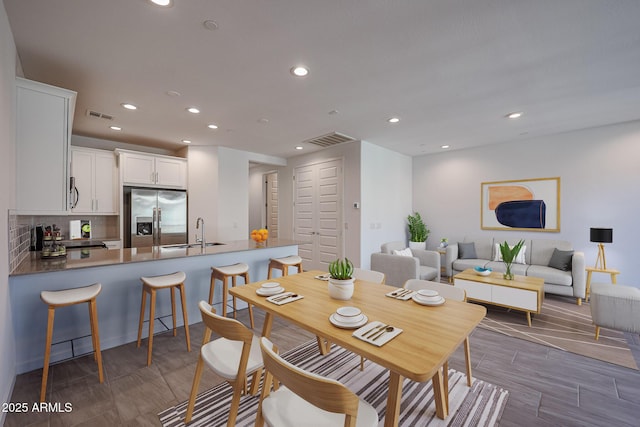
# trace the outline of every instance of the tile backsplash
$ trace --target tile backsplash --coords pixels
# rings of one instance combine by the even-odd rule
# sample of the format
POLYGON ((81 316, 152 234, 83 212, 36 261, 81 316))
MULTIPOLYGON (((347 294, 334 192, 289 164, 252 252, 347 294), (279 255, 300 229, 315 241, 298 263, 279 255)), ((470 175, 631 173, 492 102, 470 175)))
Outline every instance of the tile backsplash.
POLYGON ((48 225, 56 224, 60 228, 63 239, 69 239, 69 221, 75 219, 91 220, 92 229, 92 238, 103 239, 119 239, 119 216, 103 216, 89 215, 85 216, 45 215, 17 215, 14 211, 9 211, 9 268, 10 274, 29 254, 31 243, 31 229, 39 224, 48 225))
POLYGON ((19 224, 18 218, 15 214, 9 213, 9 272, 11 273, 29 254, 31 239, 31 226, 28 224, 19 224))

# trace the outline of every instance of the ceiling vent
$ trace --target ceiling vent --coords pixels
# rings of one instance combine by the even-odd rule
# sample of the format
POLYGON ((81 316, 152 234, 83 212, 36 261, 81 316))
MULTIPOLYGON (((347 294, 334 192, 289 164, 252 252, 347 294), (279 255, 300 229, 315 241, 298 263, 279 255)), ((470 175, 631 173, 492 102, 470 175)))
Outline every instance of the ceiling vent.
POLYGON ((90 117, 103 119, 112 121, 113 120, 113 116, 88 109, 87 108, 86 115, 90 117))
POLYGON ((343 143, 355 141, 355 139, 345 135, 338 133, 334 132, 319 137, 310 139, 302 142, 313 144, 322 147, 328 147, 343 143))

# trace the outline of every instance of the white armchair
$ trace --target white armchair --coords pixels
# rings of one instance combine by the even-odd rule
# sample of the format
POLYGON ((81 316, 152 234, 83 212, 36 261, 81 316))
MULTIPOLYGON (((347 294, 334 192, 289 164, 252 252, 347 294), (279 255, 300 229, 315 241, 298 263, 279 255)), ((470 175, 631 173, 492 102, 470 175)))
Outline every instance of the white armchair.
POLYGON ((405 242, 398 241, 382 244, 380 253, 375 253, 371 254, 371 269, 377 271, 384 273, 386 278, 386 284, 399 287, 402 287, 407 280, 412 279, 417 279, 428 280, 440 282, 440 254, 435 251, 412 249, 412 256, 395 255, 392 251, 406 249, 405 242))

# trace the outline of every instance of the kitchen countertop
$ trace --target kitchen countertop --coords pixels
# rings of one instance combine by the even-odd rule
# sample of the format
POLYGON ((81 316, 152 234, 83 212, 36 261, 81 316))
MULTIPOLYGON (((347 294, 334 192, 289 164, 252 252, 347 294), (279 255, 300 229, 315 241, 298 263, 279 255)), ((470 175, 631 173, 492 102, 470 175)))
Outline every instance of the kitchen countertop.
POLYGON ((181 248, 157 246, 144 248, 133 248, 113 249, 93 248, 67 251, 67 258, 55 259, 41 259, 40 252, 31 252, 29 256, 19 264, 9 276, 15 276, 57 271, 65 271, 75 269, 141 262, 197 256, 221 254, 235 252, 258 250, 303 244, 304 242, 286 239, 268 239, 261 247, 252 240, 225 241, 222 245, 209 246, 204 249, 200 247, 181 248))

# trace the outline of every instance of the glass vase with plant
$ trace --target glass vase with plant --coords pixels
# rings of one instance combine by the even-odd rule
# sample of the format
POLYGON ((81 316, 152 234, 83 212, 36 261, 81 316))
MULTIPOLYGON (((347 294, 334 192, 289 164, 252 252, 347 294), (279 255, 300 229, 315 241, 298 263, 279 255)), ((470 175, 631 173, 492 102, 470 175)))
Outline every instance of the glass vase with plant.
POLYGON ((516 258, 521 249, 524 244, 524 240, 520 240, 516 245, 510 246, 506 241, 499 245, 502 258, 503 263, 504 262, 506 269, 505 273, 503 274, 503 278, 507 280, 514 280, 514 273, 510 270, 513 262, 516 258))

